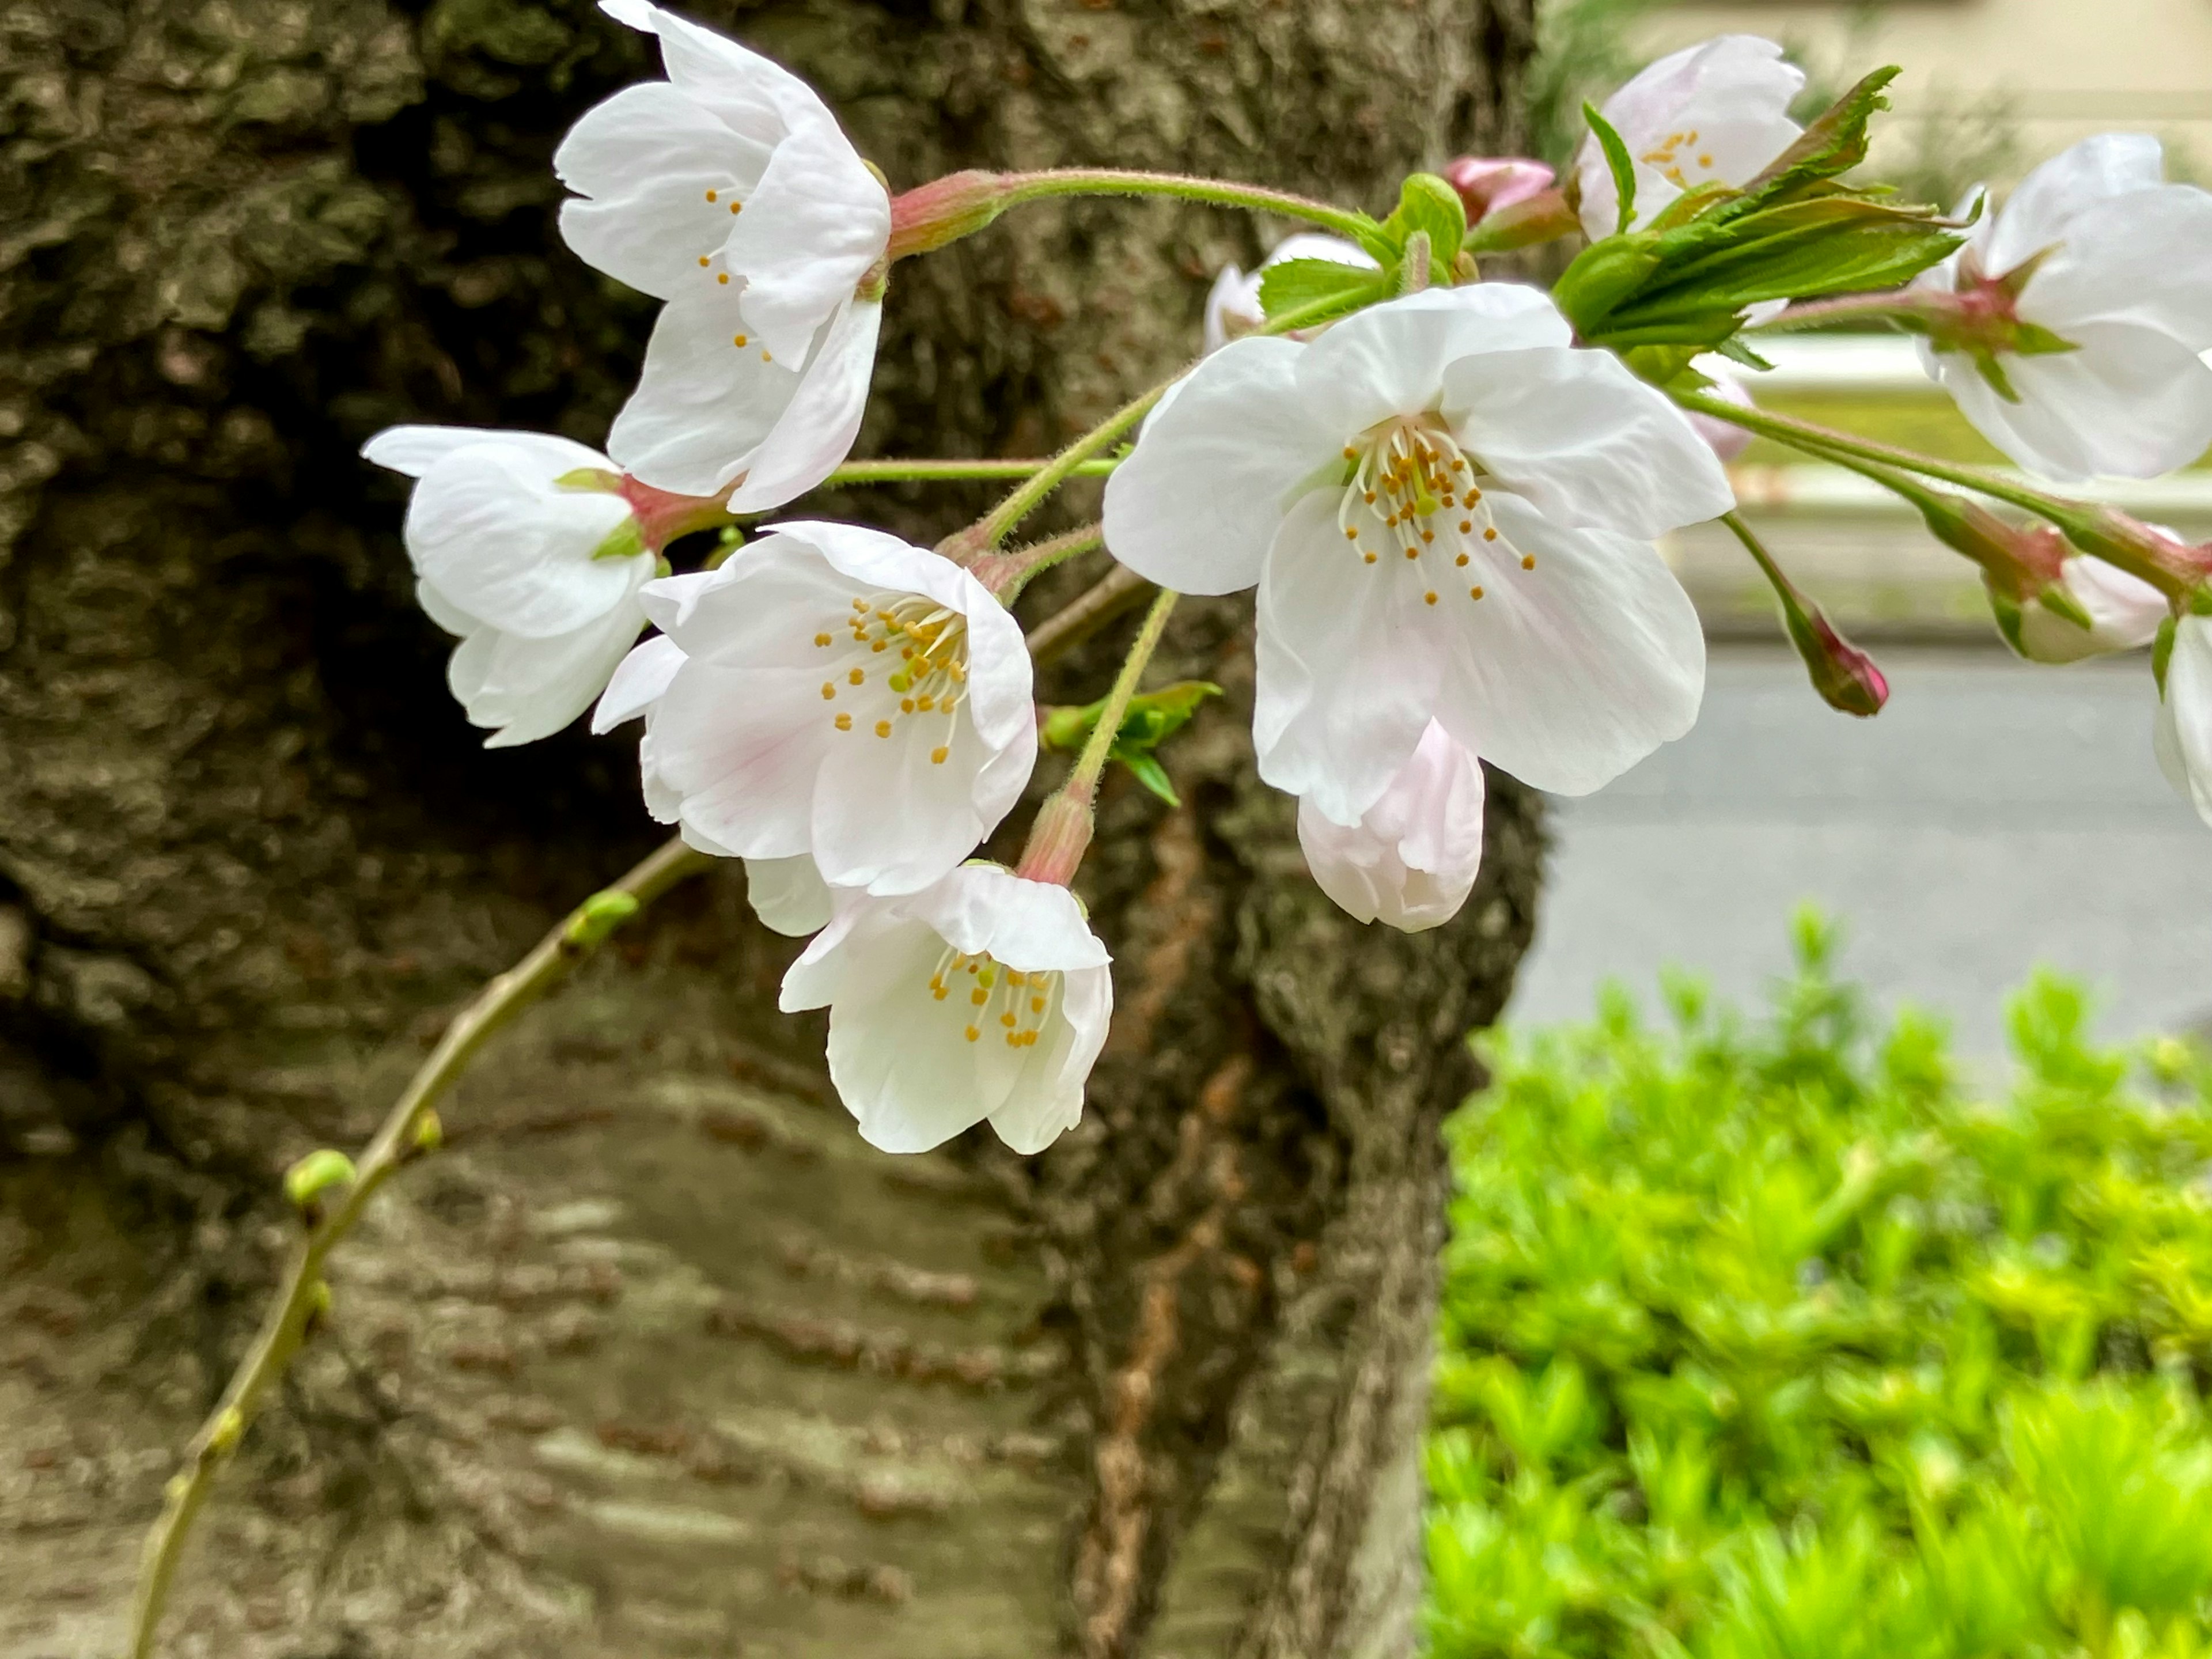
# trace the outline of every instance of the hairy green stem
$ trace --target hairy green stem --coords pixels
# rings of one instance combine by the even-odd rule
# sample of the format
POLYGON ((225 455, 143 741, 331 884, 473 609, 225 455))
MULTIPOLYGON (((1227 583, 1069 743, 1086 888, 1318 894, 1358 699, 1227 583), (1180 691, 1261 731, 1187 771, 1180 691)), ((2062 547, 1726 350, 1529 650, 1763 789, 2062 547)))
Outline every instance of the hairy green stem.
POLYGON ((969 565, 969 572, 1005 605, 1010 608, 1029 581, 1039 574, 1071 557, 1097 547, 1103 542, 1103 528, 1094 522, 1060 535, 1016 549, 983 553, 969 565))
MULTIPOLYGON (((1048 465, 1047 459, 887 459, 847 462, 824 479, 824 487, 908 481, 933 482, 985 481, 1027 478, 1048 465)), ((1100 477, 1110 475, 1117 464, 1113 459, 1099 459, 1080 462, 1068 476, 1100 477)))
POLYGON ((453 1085, 489 1038, 560 981, 604 939, 619 921, 711 862, 678 840, 672 840, 557 924, 525 958, 487 984, 452 1021, 434 1051, 420 1066, 356 1163, 355 1181, 321 1214, 311 1217, 288 1265, 276 1300, 211 1415, 185 1448, 184 1468, 167 1484, 163 1507, 146 1538, 131 1624, 131 1659, 150 1659, 162 1613, 185 1541, 221 1468, 234 1451, 258 1406, 302 1346, 329 1296, 321 1269, 332 1249, 351 1231, 377 1190, 422 1145, 434 1103, 453 1085))
POLYGON ((1172 590, 1161 589, 1155 599, 1101 709, 1101 714, 1076 762, 1065 787, 1067 793, 1088 798, 1094 793, 1131 702, 1180 596, 1172 590))
POLYGON ((1058 197, 1091 196, 1163 197, 1274 214, 1328 228, 1355 240, 1376 228, 1367 216, 1273 188, 1189 176, 1106 168, 1067 168, 1008 176, 1006 204, 1058 197))

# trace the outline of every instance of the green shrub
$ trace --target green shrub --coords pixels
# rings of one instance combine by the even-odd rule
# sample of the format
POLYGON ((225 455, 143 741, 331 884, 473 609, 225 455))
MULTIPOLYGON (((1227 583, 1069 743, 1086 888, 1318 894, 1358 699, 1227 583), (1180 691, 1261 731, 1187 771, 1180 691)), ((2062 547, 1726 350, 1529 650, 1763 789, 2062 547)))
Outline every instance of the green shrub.
POLYGON ((2212 1656, 2212 1442, 2203 1396, 2212 1363, 2212 1065, 2172 1041, 2135 1060, 2089 1045, 2079 990, 2039 976, 2010 1009, 2018 1075, 2007 1104, 1978 1103, 1960 1087, 1939 1026, 1911 1012, 1876 1031, 1857 993, 1830 978, 1832 933, 1810 915, 1798 924, 1799 973, 1761 1021, 1714 1009, 1693 982, 1669 982, 1672 1030, 1646 1030, 1624 994, 1607 994, 1595 1024, 1494 1043, 1495 1083, 1450 1125, 1456 1182, 1429 1468, 1430 1648, 1437 1659, 1497 1655, 1699 1656, 1701 1659, 1948 1659, 2020 1655, 2212 1656))

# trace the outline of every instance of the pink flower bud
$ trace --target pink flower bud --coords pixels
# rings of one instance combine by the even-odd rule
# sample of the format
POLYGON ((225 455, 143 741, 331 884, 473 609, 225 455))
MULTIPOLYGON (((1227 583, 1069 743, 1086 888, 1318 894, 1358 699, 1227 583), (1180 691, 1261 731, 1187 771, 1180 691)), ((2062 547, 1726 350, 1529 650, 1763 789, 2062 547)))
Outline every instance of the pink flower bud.
POLYGON ((1871 657, 1843 637, 1816 605, 1803 601, 1800 606, 1785 606, 1785 622, 1817 693, 1833 708, 1859 717, 1870 717, 1881 712, 1890 693, 1886 678, 1871 657))
POLYGON ((1540 162, 1520 157, 1504 158, 1462 156, 1447 165, 1443 175, 1462 196, 1470 225, 1480 222, 1486 216, 1533 198, 1551 187, 1556 179, 1553 168, 1540 162))
POLYGON ((968 170, 943 176, 894 198, 890 205, 891 222, 887 256, 891 260, 933 251, 987 227, 1003 211, 1012 185, 1008 175, 977 170, 968 170))
MULTIPOLYGON (((1717 417, 1690 411, 1686 416, 1690 424, 1723 464, 1734 463, 1748 448, 1753 435, 1748 429, 1717 417)), ((1709 395, 1739 407, 1752 410, 1757 406, 1748 389, 1733 375, 1713 374, 1709 395)))

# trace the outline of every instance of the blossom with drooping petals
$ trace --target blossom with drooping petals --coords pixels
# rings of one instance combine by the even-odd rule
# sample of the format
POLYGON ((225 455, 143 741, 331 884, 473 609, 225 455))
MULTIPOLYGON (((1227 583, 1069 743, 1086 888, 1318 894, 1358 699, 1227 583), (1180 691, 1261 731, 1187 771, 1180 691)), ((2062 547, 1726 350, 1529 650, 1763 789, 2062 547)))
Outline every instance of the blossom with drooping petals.
POLYGON ((892 1152, 927 1152, 983 1120, 1018 1153, 1037 1153, 1079 1121, 1085 1081, 1104 1042, 1113 1003, 1109 956, 1066 887, 1024 878, 993 864, 966 864, 911 896, 848 899, 786 975, 780 1003, 785 1012, 829 1006, 829 1063, 833 1085, 869 1144, 892 1152))
POLYGON ((779 525, 715 571, 660 579, 641 589, 647 614, 664 632, 633 652, 594 720, 601 731, 642 712, 650 716, 641 761, 648 811, 702 850, 757 861, 810 854, 828 884, 884 894, 911 892, 936 881, 988 835, 1015 802, 1033 769, 1036 749, 1030 662, 1018 624, 972 576, 943 557, 880 532, 827 522, 779 525))
POLYGON ((1261 327, 1267 319, 1260 300, 1264 271, 1269 267, 1293 259, 1318 258, 1358 268, 1377 269, 1376 261, 1357 245, 1343 239, 1315 233, 1297 233, 1286 238, 1268 254, 1260 268, 1249 276, 1233 263, 1223 267, 1207 296, 1203 323, 1204 350, 1214 352, 1233 337, 1261 327))
POLYGON ((1717 460, 1672 404, 1605 352, 1572 349, 1571 329, 1546 295, 1527 287, 1487 283, 1414 294, 1356 314, 1310 343, 1250 337, 1206 358, 1155 411, 1105 490, 1104 537, 1116 557, 1144 576, 1180 592, 1210 595, 1259 585, 1255 740, 1262 776, 1339 823, 1358 823, 1413 753, 1431 716, 1459 743, 1534 786, 1570 794, 1593 790, 1693 723, 1702 691, 1705 648, 1695 611, 1650 542, 1657 534, 1729 511, 1734 501, 1717 460))
POLYGON ((2199 355, 2212 345, 2212 194, 2164 180, 2161 146, 2146 135, 2103 134, 2083 141, 2033 170, 1996 214, 1983 216, 1960 251, 1914 284, 1953 302, 1920 344, 1924 363, 1976 428, 2021 465, 2056 481, 2077 482, 2096 476, 2151 477, 2190 464, 2212 445, 2212 372, 2199 355))
POLYGON ((611 459, 580 443, 536 432, 404 425, 386 429, 363 447, 365 459, 416 478, 404 520, 404 539, 417 577, 417 598, 434 623, 462 639, 449 661, 448 684, 473 725, 493 729, 486 747, 511 746, 542 738, 568 725, 591 704, 646 623, 640 591, 657 563, 611 459))
POLYGON ((2037 662, 2060 664, 2149 645, 2172 609, 2165 597, 2152 585, 2100 559, 2079 555, 2066 557, 2060 567, 2058 585, 2091 620, 2087 629, 2032 595, 2016 606, 2001 606, 1998 611, 1999 629, 2019 655, 2037 662))
POLYGON ((2191 612, 2178 618, 2160 689, 2160 702, 2154 732, 2154 750, 2164 774, 2208 825, 2212 823, 2212 617, 2191 612))
MULTIPOLYGON (((1646 225, 1678 197, 1714 181, 1738 187, 1750 182, 1798 137, 1802 131, 1787 112, 1805 85, 1804 74, 1783 60, 1782 48, 1772 41, 1748 34, 1727 34, 1671 54, 1650 64, 1613 94, 1601 108, 1601 115, 1620 135, 1633 164, 1636 188, 1632 229, 1646 225)), ((1616 234, 1620 197, 1604 152, 1594 133, 1585 138, 1574 162, 1583 225, 1593 241, 1616 234)))
POLYGON ((1482 852, 1485 788, 1479 759, 1432 720, 1407 763, 1356 825, 1331 822, 1310 799, 1301 801, 1297 817, 1297 836, 1310 869, 1324 892, 1348 914, 1364 923, 1379 920, 1403 932, 1420 932, 1441 925, 1456 914, 1473 889, 1482 852))
POLYGON ((737 44, 642 0, 602 0, 610 15, 659 38, 668 80, 629 86, 586 113, 555 155, 556 172, 579 195, 563 205, 560 228, 572 249, 594 267, 666 302, 652 333, 640 386, 614 423, 609 449, 634 475, 659 488, 708 495, 733 484, 732 510, 764 512, 817 485, 850 451, 864 409, 881 319, 878 297, 856 298, 885 257, 890 227, 890 198, 817 96, 798 78, 737 44))

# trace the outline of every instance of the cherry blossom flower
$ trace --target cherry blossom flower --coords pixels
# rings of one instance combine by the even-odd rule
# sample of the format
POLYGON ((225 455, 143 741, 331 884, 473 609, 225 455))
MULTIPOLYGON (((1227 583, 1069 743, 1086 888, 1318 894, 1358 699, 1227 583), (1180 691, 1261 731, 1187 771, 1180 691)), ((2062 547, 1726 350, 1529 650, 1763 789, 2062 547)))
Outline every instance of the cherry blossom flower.
MULTIPOLYGON (((1806 85, 1803 72, 1782 60, 1782 48, 1771 41, 1748 34, 1727 34, 1668 55, 1650 64, 1613 94, 1600 112, 1623 139, 1633 165, 1636 189, 1632 229, 1643 227, 1686 191, 1713 181, 1739 186, 1750 182, 1801 135, 1787 110, 1806 85)), ((1583 225, 1593 241, 1616 234, 1620 197, 1604 152, 1594 133, 1585 138, 1574 162, 1583 225)))
POLYGON ((2164 774, 2208 825, 2212 825, 2212 617, 2191 612, 2178 619, 2160 690, 2161 700, 2154 732, 2155 751, 2164 774))
POLYGON ((632 473, 656 487, 703 495, 734 484, 733 510, 759 512, 781 504, 819 483, 849 452, 864 409, 880 323, 878 267, 885 257, 890 226, 890 197, 813 91, 768 59, 643 0, 602 0, 610 15, 659 39, 669 79, 628 87, 585 114, 556 152, 556 172, 579 195, 563 205, 560 228, 572 249, 599 270, 667 302, 655 325, 639 387, 614 424, 609 448, 632 473))
POLYGON ((1206 595, 1259 585, 1255 740, 1262 776, 1340 824, 1357 823, 1382 795, 1435 717, 1455 741, 1535 787, 1571 794, 1593 790, 1693 723, 1703 689, 1704 646, 1697 616, 1650 538, 1729 510, 1733 500, 1718 461, 1672 404, 1605 352, 1571 349, 1571 330, 1546 296, 1525 287, 1490 283, 1409 295, 1338 323, 1312 343, 1248 337, 1205 359, 1157 409, 1105 491, 1105 539, 1122 562, 1168 588, 1206 595))
POLYGON ((757 862, 810 854, 827 883, 884 894, 911 892, 936 881, 989 834, 1017 799, 1034 766, 1036 745, 1029 659, 1018 623, 974 578, 944 558, 879 532, 834 523, 796 522, 777 526, 717 570, 651 581, 641 590, 646 612, 665 634, 638 647, 617 676, 593 722, 599 731, 646 714, 641 767, 647 809, 702 850, 757 862))
POLYGON ((1269 253, 1259 269, 1248 276, 1234 263, 1222 268, 1208 295, 1204 313, 1204 350, 1214 352, 1233 337, 1258 328, 1267 321, 1261 302, 1261 286, 1266 269, 1292 259, 1317 258, 1359 268, 1378 269, 1374 259, 1355 244, 1343 239, 1315 233, 1298 233, 1287 237, 1269 253))
POLYGON ((1916 281, 1916 289, 1952 299, 1921 347, 1923 362, 1977 428, 2021 465, 2054 480, 2075 483, 2098 475, 2150 477, 2190 464, 2212 445, 2212 372, 2199 355, 2212 345, 2212 194, 2164 180, 2161 146, 2148 135, 2105 134, 2085 140, 2035 169, 1996 215, 1985 215, 1953 258, 1916 281))
POLYGON ((1487 216, 1534 199, 1553 187, 1556 179, 1553 168, 1540 161, 1521 157, 1480 157, 1469 155, 1456 158, 1444 167, 1442 175, 1461 196, 1470 226, 1478 224, 1487 216))
POLYGON ((611 460, 586 446, 543 433, 404 425, 380 433, 363 447, 365 459, 416 478, 402 533, 417 578, 417 599, 434 623, 462 641, 450 658, 447 683, 473 725, 493 729, 486 747, 513 746, 542 738, 568 725, 590 705, 646 623, 640 592, 657 566, 611 460))
POLYGON ((2019 655, 2038 662, 2058 664, 2150 645, 2171 608, 2155 586, 2103 561, 2081 555, 2063 559, 2057 582, 2092 622, 2087 629, 2032 596, 2016 606, 1998 608, 2000 629, 2019 655))
POLYGON ((869 1144, 895 1153, 927 1151, 986 1119, 1005 1144, 1024 1155, 1041 1152, 1080 1119, 1085 1081, 1104 1042, 1113 1003, 1109 956, 1066 887, 1024 878, 993 864, 967 864, 918 893, 890 898, 857 896, 844 903, 786 975, 780 1004, 785 1012, 830 1008, 829 1063, 833 1084, 869 1144))
POLYGON ((1406 933, 1425 931, 1450 920, 1465 902, 1475 880, 1482 851, 1485 789, 1479 759, 1431 720, 1412 757, 1358 823, 1347 826, 1331 822, 1311 799, 1301 800, 1297 818, 1298 837, 1310 870, 1323 891, 1348 914, 1364 923, 1379 920, 1406 933))

